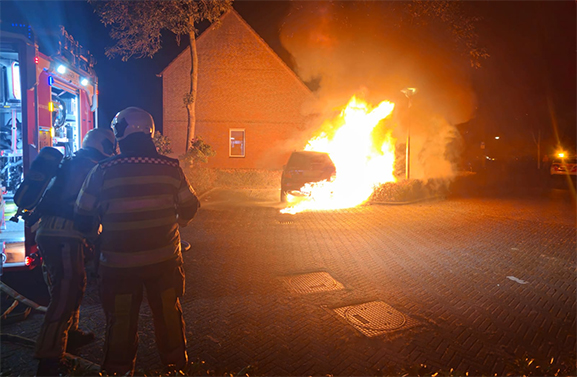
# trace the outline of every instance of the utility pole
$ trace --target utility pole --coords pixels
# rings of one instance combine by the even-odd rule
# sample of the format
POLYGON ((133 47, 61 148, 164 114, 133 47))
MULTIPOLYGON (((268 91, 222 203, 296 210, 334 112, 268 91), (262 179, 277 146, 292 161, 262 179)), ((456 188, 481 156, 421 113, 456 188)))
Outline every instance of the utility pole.
POLYGON ((540 128, 538 133, 537 152, 537 166, 540 171, 541 168, 541 155, 540 151, 541 147, 541 132, 540 128))

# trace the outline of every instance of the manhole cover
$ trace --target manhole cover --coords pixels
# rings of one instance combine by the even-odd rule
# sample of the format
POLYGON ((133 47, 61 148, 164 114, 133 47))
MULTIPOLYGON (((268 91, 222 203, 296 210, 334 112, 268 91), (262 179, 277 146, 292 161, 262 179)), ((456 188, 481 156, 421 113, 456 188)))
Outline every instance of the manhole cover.
POLYGON ((379 335, 383 333, 399 329, 405 325, 407 321, 403 314, 384 302, 375 301, 351 306, 343 307, 335 309, 335 312, 368 337, 379 335))
POLYGON ((298 293, 310 293, 322 291, 328 291, 344 289, 343 285, 337 281, 329 274, 325 272, 317 272, 289 277, 287 280, 291 288, 298 293))

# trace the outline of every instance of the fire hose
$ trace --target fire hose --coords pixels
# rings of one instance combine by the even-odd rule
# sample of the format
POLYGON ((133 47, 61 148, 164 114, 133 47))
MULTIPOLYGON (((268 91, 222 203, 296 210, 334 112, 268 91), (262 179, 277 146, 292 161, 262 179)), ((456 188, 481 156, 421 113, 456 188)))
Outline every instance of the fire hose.
MULTIPOLYGON (((69 353, 65 353, 64 356, 68 361, 73 363, 78 369, 78 370, 83 373, 78 375, 100 375, 100 365, 98 364, 78 356, 69 353)), ((0 333, 0 340, 4 342, 8 342, 16 344, 30 348, 34 348, 36 344, 36 341, 22 336, 9 334, 5 333, 0 333)))
MULTIPOLYGON (((23 320, 27 318, 32 309, 42 312, 46 312, 48 307, 42 306, 23 296, 13 289, 1 282, 0 283, 0 291, 4 292, 16 300, 2 313, 0 318, 4 322, 8 317, 8 316, 17 306, 19 302, 21 302, 29 307, 24 312, 19 315, 19 320, 23 320)), ((7 341, 26 346, 33 347, 35 343, 33 340, 16 335, 1 333, 0 338, 3 341, 7 341)))
MULTIPOLYGON (((48 307, 42 306, 23 296, 13 289, 1 282, 0 283, 0 290, 4 292, 16 300, 14 302, 2 315, 0 319, 5 320, 7 316, 11 313, 18 304, 20 302, 28 306, 22 319, 26 318, 32 309, 45 313, 48 307)), ((98 375, 100 371, 100 365, 83 358, 65 352, 64 357, 68 360, 72 362, 83 371, 89 373, 88 375, 98 375)), ((34 340, 17 335, 5 333, 0 333, 0 340, 28 347, 34 347, 36 343, 34 340)))
POLYGON ((18 301, 30 307, 25 312, 25 318, 29 314, 32 309, 45 313, 48 307, 42 306, 31 300, 23 296, 13 289, 8 286, 2 282, 0 282, 0 291, 4 292, 16 300, 7 310, 2 313, 1 319, 5 320, 7 317, 14 309, 18 305, 18 301))

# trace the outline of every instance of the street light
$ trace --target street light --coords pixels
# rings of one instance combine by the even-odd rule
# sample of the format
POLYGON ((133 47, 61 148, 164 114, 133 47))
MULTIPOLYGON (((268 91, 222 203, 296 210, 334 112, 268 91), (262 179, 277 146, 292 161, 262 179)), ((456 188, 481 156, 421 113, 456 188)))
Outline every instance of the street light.
MULTIPOLYGON (((408 118, 407 123, 406 151, 406 179, 408 180, 410 177, 410 109, 407 117, 408 118)), ((412 98, 417 92, 416 88, 408 87, 400 91, 408 98, 408 108, 409 110, 412 104, 412 98)))

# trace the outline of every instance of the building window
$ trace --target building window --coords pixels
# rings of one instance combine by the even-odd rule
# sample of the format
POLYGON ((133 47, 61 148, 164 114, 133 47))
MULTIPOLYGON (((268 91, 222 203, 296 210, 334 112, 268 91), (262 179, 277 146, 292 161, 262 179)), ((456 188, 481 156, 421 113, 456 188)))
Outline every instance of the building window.
POLYGON ((229 129, 229 137, 230 141, 229 146, 229 157, 245 157, 245 129, 229 129))

